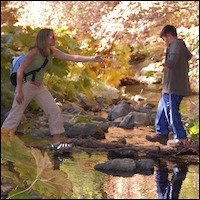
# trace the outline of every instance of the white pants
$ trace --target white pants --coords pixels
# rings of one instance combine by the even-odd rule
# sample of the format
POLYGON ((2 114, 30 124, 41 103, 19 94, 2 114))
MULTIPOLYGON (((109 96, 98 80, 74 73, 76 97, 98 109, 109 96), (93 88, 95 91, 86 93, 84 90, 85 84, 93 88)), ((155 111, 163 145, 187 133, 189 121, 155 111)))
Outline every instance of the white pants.
POLYGON ((51 135, 58 134, 66 132, 65 131, 63 124, 63 117, 60 109, 57 105, 51 94, 44 85, 37 86, 32 84, 32 82, 28 81, 27 82, 22 84, 22 88, 24 96, 24 100, 22 104, 18 104, 16 100, 16 96, 17 86, 16 88, 13 102, 12 107, 9 113, 9 114, 5 120, 2 125, 2 127, 15 132, 20 123, 23 114, 26 108, 32 99, 36 101, 38 104, 44 111, 48 118, 48 121, 51 135))

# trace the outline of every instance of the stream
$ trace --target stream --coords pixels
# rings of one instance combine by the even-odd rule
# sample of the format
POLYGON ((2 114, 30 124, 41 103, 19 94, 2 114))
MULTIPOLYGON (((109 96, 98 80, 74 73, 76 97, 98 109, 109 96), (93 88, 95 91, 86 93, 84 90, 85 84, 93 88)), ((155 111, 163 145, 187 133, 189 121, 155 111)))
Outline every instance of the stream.
POLYGON ((98 171, 94 170, 94 166, 99 163, 107 162, 107 154, 104 152, 96 152, 91 155, 85 152, 74 153, 64 158, 58 157, 54 159, 54 165, 55 169, 59 169, 67 173, 69 178, 73 185, 73 193, 69 195, 71 199, 158 199, 159 191, 159 187, 163 188, 163 195, 167 197, 163 199, 169 199, 170 196, 174 195, 174 198, 177 194, 179 199, 199 199, 199 165, 181 165, 178 163, 166 163, 166 166, 162 165, 161 167, 155 164, 155 172, 151 175, 134 174, 133 176, 129 177, 125 177, 109 175, 98 171), (167 186, 171 186, 170 190, 167 186), (164 187, 166 187, 166 191, 164 191, 164 187))
MULTIPOLYGON (((61 170, 66 173, 73 186, 73 192, 69 195, 69 199, 162 199, 199 199, 199 164, 193 164, 173 163, 166 161, 159 163, 155 162, 154 173, 150 175, 145 175, 137 173, 131 176, 127 177, 110 175, 93 169, 96 164, 103 163, 108 160, 106 152, 95 151, 91 153, 81 150, 70 153, 64 156, 65 157, 59 156, 54 157, 50 154, 55 169, 61 170)), ((147 86, 136 86, 138 87, 128 86, 125 87, 125 93, 130 96, 138 94, 143 90, 141 94, 143 97, 147 98, 148 102, 152 103, 156 105, 155 110, 162 93, 157 86, 154 85, 147 88, 147 86)), ((191 97, 187 97, 182 101, 180 109, 183 116, 192 116, 198 110, 196 109, 198 102, 198 95, 192 95, 191 97)), ((27 135, 24 137, 31 137, 27 135)))
MULTIPOLYGON (((73 192, 70 197, 73 199, 162 199, 178 198, 181 199, 199 199, 199 165, 189 165, 177 163, 163 163, 160 166, 155 164, 155 169, 153 175, 147 175, 135 174, 130 177, 123 177, 110 175, 94 170, 94 165, 108 161, 106 152, 94 152, 93 154, 89 154, 86 152, 78 152, 72 154, 67 158, 63 158, 63 162, 59 165, 59 159, 55 157, 54 161, 55 167, 67 173, 73 185, 73 192)), ((142 89, 141 95, 148 99, 148 102, 154 103, 156 107, 161 96, 161 93, 157 85, 153 85, 148 87, 138 86, 137 87, 131 86, 126 86, 125 93, 129 95, 139 94, 142 89)), ((195 111, 196 106, 198 102, 198 95, 192 95, 191 97, 187 97, 182 101, 180 109, 182 114, 186 116, 193 114, 195 111)))

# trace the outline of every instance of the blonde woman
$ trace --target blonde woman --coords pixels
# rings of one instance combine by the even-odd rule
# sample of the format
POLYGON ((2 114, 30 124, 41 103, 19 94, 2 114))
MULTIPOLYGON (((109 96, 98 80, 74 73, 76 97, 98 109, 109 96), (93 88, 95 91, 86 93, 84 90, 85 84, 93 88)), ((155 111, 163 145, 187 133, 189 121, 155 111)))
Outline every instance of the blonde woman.
POLYGON ((41 29, 38 33, 36 38, 35 45, 31 48, 25 59, 20 66, 17 73, 17 84, 14 97, 13 104, 8 116, 2 124, 2 128, 15 132, 21 120, 23 114, 26 108, 33 98, 43 110, 47 116, 51 135, 53 136, 53 145, 52 143, 54 153, 59 153, 68 150, 72 147, 72 144, 65 143, 61 141, 61 136, 65 131, 63 124, 63 119, 62 114, 54 99, 51 94, 43 84, 43 80, 46 70, 52 66, 53 57, 63 60, 75 62, 90 62, 92 61, 100 63, 104 62, 104 60, 98 56, 92 56, 70 55, 65 53, 61 51, 55 47, 56 38, 53 29, 41 29), (32 75, 27 76, 24 82, 24 74, 35 69, 36 69, 44 63, 45 58, 49 59, 46 66, 38 72, 36 74, 34 81, 32 75))

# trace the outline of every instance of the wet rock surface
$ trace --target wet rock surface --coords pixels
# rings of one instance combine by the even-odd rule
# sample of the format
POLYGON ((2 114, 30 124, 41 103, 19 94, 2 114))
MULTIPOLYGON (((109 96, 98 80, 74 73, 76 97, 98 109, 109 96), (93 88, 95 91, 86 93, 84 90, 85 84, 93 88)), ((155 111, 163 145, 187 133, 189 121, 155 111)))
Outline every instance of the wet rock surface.
POLYGON ((149 175, 153 174, 154 170, 154 161, 151 159, 142 159, 136 160, 129 158, 114 158, 116 159, 109 160, 103 163, 97 164, 94 167, 94 169, 111 175, 120 176, 131 176, 136 173, 139 173, 149 175))

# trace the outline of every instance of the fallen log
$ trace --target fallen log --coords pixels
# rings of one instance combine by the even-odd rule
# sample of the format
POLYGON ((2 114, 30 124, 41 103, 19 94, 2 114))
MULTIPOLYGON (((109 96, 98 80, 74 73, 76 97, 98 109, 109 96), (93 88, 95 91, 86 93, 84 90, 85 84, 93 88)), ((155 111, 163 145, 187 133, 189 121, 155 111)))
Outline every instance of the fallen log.
MULTIPOLYGON (((72 152, 75 151, 85 151, 88 153, 92 153, 96 151, 108 152, 107 153, 107 155, 108 159, 121 158, 128 158, 139 159, 143 158, 158 159, 164 159, 176 162, 192 163, 197 164, 199 163, 199 143, 198 145, 197 143, 195 148, 174 148, 166 146, 161 147, 159 146, 137 146, 124 144, 116 142, 106 143, 104 143, 93 138, 83 139, 81 139, 73 138, 72 141, 74 145, 72 152)), ((44 150, 50 150, 50 146, 43 147, 45 146, 38 147, 40 146, 34 147, 37 148, 44 150)))
POLYGON ((138 146, 122 144, 116 143, 118 142, 108 143, 103 143, 94 139, 90 138, 88 139, 73 139, 74 144, 78 149, 87 151, 88 152, 100 151, 104 151, 108 152, 108 159, 121 158, 129 158, 138 159, 145 158, 158 159, 158 158, 187 163, 195 163, 195 164, 199 163, 199 146, 197 143, 195 147, 189 148, 183 147, 185 148, 174 148, 166 146, 161 147, 157 146, 141 146, 143 147, 138 146))

